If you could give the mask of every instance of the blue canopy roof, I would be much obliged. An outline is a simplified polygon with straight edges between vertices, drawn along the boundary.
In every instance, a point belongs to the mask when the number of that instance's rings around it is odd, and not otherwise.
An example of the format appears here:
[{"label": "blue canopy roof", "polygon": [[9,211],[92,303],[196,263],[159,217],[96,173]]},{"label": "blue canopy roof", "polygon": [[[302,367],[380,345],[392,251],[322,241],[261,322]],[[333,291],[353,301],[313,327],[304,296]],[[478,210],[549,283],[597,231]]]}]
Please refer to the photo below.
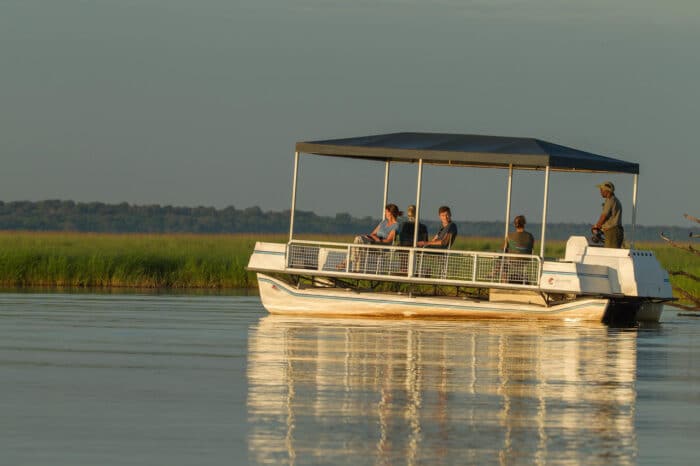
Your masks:
[{"label": "blue canopy roof", "polygon": [[473,166],[505,168],[512,164],[514,168],[541,170],[548,166],[552,170],[563,171],[610,172],[639,174],[639,164],[587,152],[533,138],[527,138],[437,133],[392,133],[387,134],[329,140],[297,142],[296,150],[303,153],[387,161],[416,162],[421,159],[427,164]]}]

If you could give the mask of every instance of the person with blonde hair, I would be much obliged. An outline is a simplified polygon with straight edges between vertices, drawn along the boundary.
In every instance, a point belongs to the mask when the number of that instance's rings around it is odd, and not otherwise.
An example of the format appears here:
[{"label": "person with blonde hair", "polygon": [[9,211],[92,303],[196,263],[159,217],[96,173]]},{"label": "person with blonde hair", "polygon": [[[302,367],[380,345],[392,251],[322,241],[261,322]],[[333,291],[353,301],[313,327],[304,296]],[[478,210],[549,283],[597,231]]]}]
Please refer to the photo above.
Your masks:
[{"label": "person with blonde hair", "polygon": [[[407,221],[403,222],[399,230],[399,246],[412,246],[414,237],[416,218],[415,219],[416,211],[416,205],[409,205],[407,209]],[[422,223],[418,223],[418,234],[417,241],[427,241],[428,235],[427,227]]]}]

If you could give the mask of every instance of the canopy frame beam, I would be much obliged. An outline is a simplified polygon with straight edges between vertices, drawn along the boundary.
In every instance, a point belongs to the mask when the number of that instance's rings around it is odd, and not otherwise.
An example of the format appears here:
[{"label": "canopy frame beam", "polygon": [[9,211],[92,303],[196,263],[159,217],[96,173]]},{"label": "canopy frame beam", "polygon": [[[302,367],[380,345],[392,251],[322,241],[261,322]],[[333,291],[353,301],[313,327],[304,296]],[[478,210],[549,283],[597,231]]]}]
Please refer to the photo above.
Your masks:
[{"label": "canopy frame beam", "polygon": [[390,171],[390,165],[391,161],[387,160],[385,166],[384,190],[383,195],[383,202],[381,210],[381,214],[380,219],[383,220],[385,215],[385,211],[388,200],[389,179]]},{"label": "canopy frame beam", "polygon": [[634,244],[636,228],[637,199],[638,193],[638,174],[635,174],[633,178],[633,187],[632,210],[632,220],[630,236],[630,250],[634,250]]},{"label": "canopy frame beam", "polygon": [[[507,189],[506,207],[505,218],[505,232],[504,237],[507,242],[509,232],[509,228],[511,212],[511,198],[512,192],[513,170],[513,164],[510,164],[509,167]],[[504,251],[505,253],[506,246],[504,241]]]},{"label": "canopy frame beam", "polygon": [[550,176],[550,170],[548,165],[545,170],[545,181],[544,185],[543,206],[542,214],[541,231],[540,257],[544,260],[546,226],[548,205],[549,180]]},{"label": "canopy frame beam", "polygon": [[419,232],[420,219],[421,203],[422,188],[423,166],[423,160],[420,158],[418,166],[417,184],[416,199],[416,208],[414,229],[413,240],[413,247],[415,248],[417,245],[417,240]]},{"label": "canopy frame beam", "polygon": [[290,220],[289,241],[291,242],[293,238],[294,222],[294,218],[296,203],[296,199],[298,183],[298,178],[300,151],[295,151],[294,162],[293,182],[292,193],[292,197],[290,215]]}]

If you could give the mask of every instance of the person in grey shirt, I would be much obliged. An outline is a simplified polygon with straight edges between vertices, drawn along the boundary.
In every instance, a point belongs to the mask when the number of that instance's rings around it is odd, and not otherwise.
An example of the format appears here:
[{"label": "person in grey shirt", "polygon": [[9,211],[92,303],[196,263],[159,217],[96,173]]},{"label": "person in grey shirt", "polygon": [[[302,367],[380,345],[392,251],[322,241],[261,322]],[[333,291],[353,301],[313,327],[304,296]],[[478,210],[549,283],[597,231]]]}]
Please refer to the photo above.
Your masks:
[{"label": "person in grey shirt", "polygon": [[592,229],[602,230],[605,234],[605,241],[604,246],[607,248],[621,248],[624,237],[624,232],[621,221],[622,213],[622,207],[620,202],[614,194],[615,188],[613,182],[607,181],[596,186],[600,189],[600,194],[605,200],[602,208],[602,212],[597,222]]},{"label": "person in grey shirt", "polygon": [[526,220],[524,215],[517,215],[513,221],[517,231],[509,233],[505,240],[504,251],[508,253],[525,254],[531,254],[534,246],[534,239],[533,235],[525,230]]}]

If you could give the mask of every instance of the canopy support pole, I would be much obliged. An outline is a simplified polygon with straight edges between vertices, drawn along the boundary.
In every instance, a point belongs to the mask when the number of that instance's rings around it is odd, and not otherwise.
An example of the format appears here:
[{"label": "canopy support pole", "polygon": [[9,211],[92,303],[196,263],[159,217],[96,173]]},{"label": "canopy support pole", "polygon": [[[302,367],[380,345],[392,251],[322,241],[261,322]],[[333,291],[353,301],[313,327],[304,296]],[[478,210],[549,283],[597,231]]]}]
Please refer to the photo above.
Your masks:
[{"label": "canopy support pole", "polygon": [[423,159],[421,158],[418,165],[417,189],[416,202],[416,210],[414,230],[413,245],[414,249],[417,245],[417,240],[419,231],[421,203],[422,185],[423,163]]},{"label": "canopy support pole", "polygon": [[[423,160],[421,157],[418,164],[417,188],[416,199],[416,208],[413,241],[413,248],[416,248],[420,222],[420,217],[422,186]],[[413,277],[415,274],[415,257],[416,251],[414,250],[409,252],[407,277]]]},{"label": "canopy support pole", "polygon": [[296,203],[297,183],[299,164],[299,152],[295,150],[294,166],[293,181],[292,198],[290,214],[290,223],[289,240],[291,243],[293,235],[294,219]]},{"label": "canopy support pole", "polygon": [[545,176],[544,197],[543,202],[542,225],[541,234],[540,257],[544,259],[545,243],[546,221],[547,214],[549,184],[550,168],[548,164],[545,169]]},{"label": "canopy support pole", "polygon": [[636,226],[637,197],[638,193],[638,174],[634,174],[633,189],[633,194],[632,205],[633,203],[632,212],[632,223],[630,235],[630,250],[634,249],[634,241]]},{"label": "canopy support pole", "polygon": [[512,183],[513,173],[513,164],[509,164],[509,169],[507,191],[507,199],[505,219],[505,233],[504,237],[507,242],[507,240],[509,231],[511,204]]},{"label": "canopy support pole", "polygon": [[385,172],[384,188],[383,201],[380,219],[383,220],[388,198],[389,175],[390,171],[390,161],[388,160],[386,161]]}]

